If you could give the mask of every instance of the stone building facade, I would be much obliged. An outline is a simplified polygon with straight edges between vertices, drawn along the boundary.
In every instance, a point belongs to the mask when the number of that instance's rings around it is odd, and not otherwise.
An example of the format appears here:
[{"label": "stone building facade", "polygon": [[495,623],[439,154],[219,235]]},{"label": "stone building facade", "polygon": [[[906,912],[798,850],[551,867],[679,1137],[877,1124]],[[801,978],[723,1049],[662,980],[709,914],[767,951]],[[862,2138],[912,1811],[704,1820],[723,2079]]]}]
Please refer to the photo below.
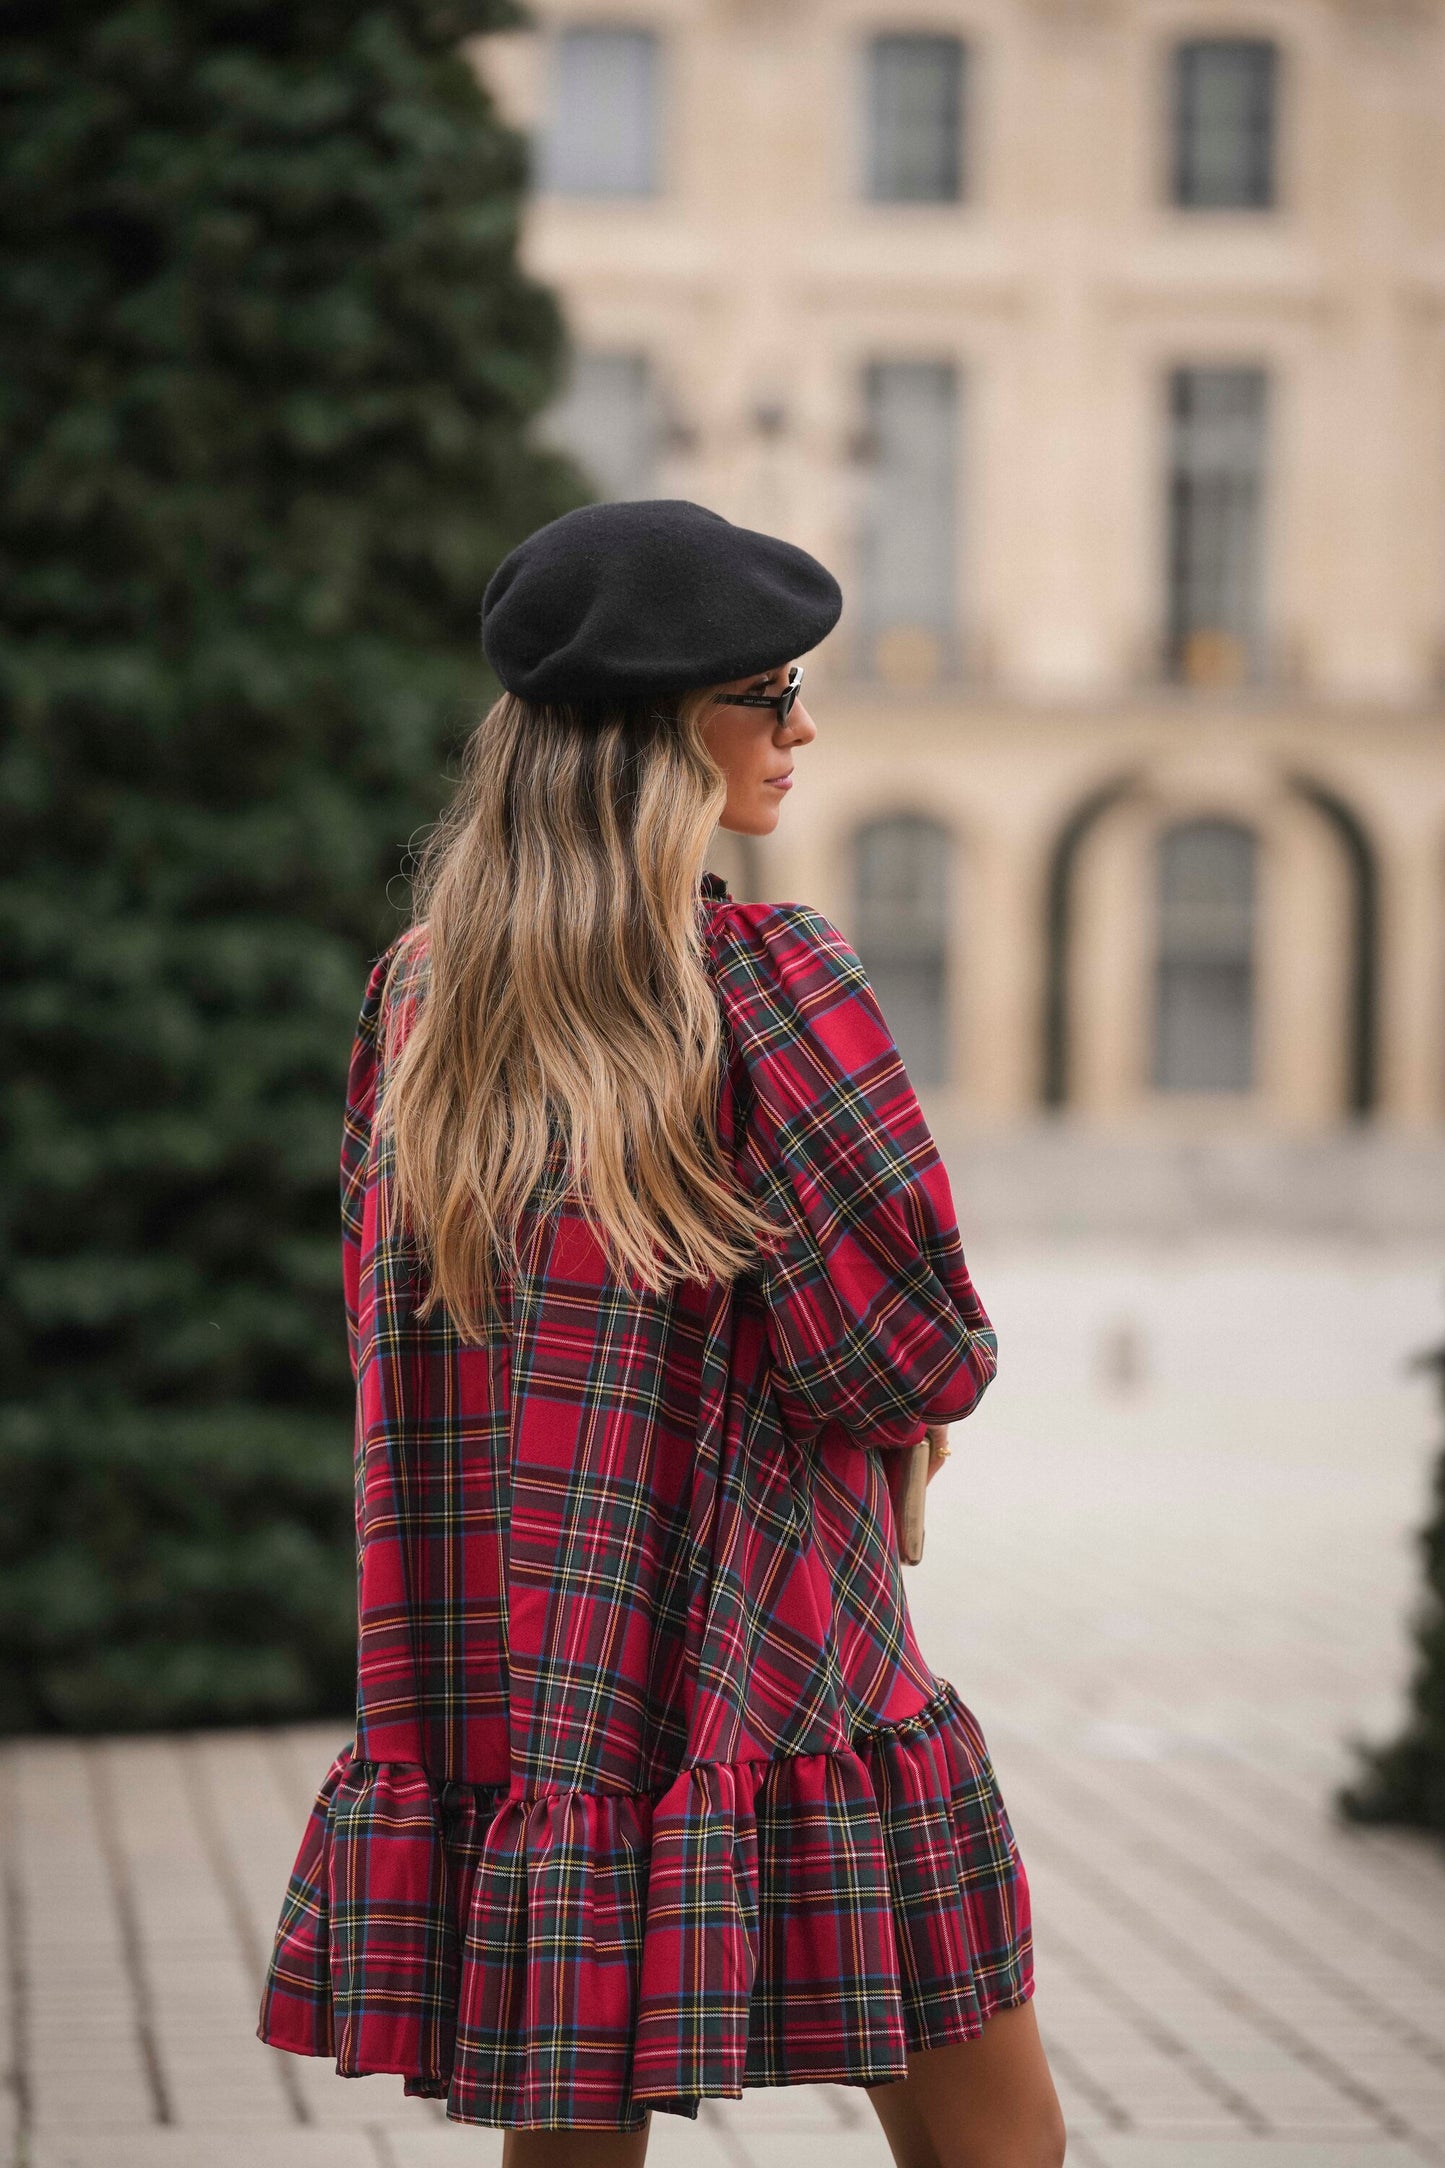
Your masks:
[{"label": "stone building facade", "polygon": [[838,631],[807,662],[807,697],[819,729],[774,839],[717,858],[739,893],[804,899],[836,919],[862,952],[921,1090],[971,1135],[999,1134],[1052,1109],[1086,1131],[1158,1138],[1326,1138],[1352,1125],[1438,1143],[1445,1130],[1445,0],[533,0],[533,28],[478,45],[477,63],[536,147],[524,256],[561,294],[577,347],[572,383],[550,421],[610,496],[684,495],[803,543],[840,571],[848,602]]}]

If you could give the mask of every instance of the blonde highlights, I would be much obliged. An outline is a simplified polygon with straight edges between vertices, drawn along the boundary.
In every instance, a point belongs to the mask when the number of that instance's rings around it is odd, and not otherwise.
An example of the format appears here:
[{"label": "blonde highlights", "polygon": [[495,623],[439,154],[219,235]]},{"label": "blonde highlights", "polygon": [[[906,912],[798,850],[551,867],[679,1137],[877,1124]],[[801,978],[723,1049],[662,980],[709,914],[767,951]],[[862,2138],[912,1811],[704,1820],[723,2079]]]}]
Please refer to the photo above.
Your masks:
[{"label": "blonde highlights", "polygon": [[[725,1043],[718,1004],[705,964],[697,891],[707,846],[726,797],[726,779],[702,739],[708,694],[697,692],[673,710],[655,706],[598,715],[501,696],[470,737],[457,795],[424,849],[414,889],[414,921],[426,924],[425,986],[403,1035],[392,1012],[377,1127],[392,1138],[394,1202],[428,1269],[423,1316],[442,1302],[464,1339],[480,1339],[496,1309],[498,1271],[519,1272],[518,1228],[560,1134],[574,1198],[596,1231],[613,1272],[658,1293],[679,1278],[734,1279],[775,1229],[740,1190],[715,1133]],[[404,976],[405,942],[392,977]]]}]

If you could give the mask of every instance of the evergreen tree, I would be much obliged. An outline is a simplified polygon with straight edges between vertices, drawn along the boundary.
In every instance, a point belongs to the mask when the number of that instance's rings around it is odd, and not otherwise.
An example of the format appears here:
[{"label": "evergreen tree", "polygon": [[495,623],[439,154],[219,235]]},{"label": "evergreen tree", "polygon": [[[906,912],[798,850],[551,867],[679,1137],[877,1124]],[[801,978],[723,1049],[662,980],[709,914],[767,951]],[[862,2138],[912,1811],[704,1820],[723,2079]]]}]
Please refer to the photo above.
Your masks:
[{"label": "evergreen tree", "polygon": [[[1335,1803],[1346,1818],[1359,1822],[1406,1824],[1445,1835],[1445,1450],[1443,1446],[1434,1474],[1432,1509],[1419,1538],[1425,1569],[1425,1592],[1417,1607],[1413,1627],[1416,1650],[1409,1711],[1402,1734],[1383,1747],[1358,1747],[1364,1769],[1356,1783],[1338,1791]],[[1434,1371],[1445,1407],[1445,1346],[1420,1357],[1420,1366]]]},{"label": "evergreen tree", "polygon": [[0,666],[5,1122],[0,1179],[8,1291],[0,1342],[0,1725],[110,1727],[346,1710],[353,1690],[351,1395],[340,1294],[337,1159],[347,1055],[368,964],[394,932],[407,842],[436,813],[450,750],[489,693],[477,641],[480,592],[507,547],[584,494],[576,472],[529,441],[525,425],[556,388],[563,356],[557,305],[515,262],[525,151],[478,86],[461,41],[515,20],[507,0],[27,0],[0,10],[6,148],[0,178]]}]

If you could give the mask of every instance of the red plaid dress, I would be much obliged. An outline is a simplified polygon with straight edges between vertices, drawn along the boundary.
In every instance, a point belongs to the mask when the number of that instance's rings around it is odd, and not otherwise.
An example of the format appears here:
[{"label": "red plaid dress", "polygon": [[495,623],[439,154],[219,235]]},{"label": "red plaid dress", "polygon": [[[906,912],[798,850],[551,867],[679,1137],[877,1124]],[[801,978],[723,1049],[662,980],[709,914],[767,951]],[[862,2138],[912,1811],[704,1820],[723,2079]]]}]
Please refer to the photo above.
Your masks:
[{"label": "red plaid dress", "polygon": [[[946,1174],[859,960],[830,923],[805,906],[736,904],[711,874],[699,903],[727,1035],[720,1132],[743,1182],[789,1237],[735,1285],[686,1281],[662,1299],[610,1277],[553,1156],[524,1230],[525,1274],[504,1282],[508,1322],[483,1347],[462,1346],[444,1312],[417,1320],[414,1253],[380,1231],[390,1146],[371,1140],[385,957],[370,976],[351,1065],[342,1172],[346,1301],[357,1396],[359,1667],[356,1736],[325,1773],[289,1883],[265,1985],[259,2036],[279,2048],[332,2058],[343,2075],[393,2072],[462,2121],[513,2127],[640,2128],[651,2108],[696,2117],[700,2098],[807,2080],[875,2084],[906,2075],[906,2051],[965,2039],[1033,1990],[1028,1883],[977,1720],[916,1645],[896,1556],[887,1453],[970,1411],[995,1370],[995,1338],[967,1274]],[[395,991],[402,1027],[425,982],[425,936],[409,934]]]}]

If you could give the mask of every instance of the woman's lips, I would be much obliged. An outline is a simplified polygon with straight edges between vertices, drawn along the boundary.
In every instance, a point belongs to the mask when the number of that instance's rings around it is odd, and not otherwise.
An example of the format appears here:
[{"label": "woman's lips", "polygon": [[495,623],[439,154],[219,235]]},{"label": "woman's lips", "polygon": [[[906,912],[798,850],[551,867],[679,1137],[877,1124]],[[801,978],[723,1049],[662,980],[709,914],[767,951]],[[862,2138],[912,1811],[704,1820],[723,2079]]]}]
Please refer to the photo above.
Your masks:
[{"label": "woman's lips", "polygon": [[770,786],[782,790],[789,790],[792,786],[792,774],[788,774],[766,779]]}]

